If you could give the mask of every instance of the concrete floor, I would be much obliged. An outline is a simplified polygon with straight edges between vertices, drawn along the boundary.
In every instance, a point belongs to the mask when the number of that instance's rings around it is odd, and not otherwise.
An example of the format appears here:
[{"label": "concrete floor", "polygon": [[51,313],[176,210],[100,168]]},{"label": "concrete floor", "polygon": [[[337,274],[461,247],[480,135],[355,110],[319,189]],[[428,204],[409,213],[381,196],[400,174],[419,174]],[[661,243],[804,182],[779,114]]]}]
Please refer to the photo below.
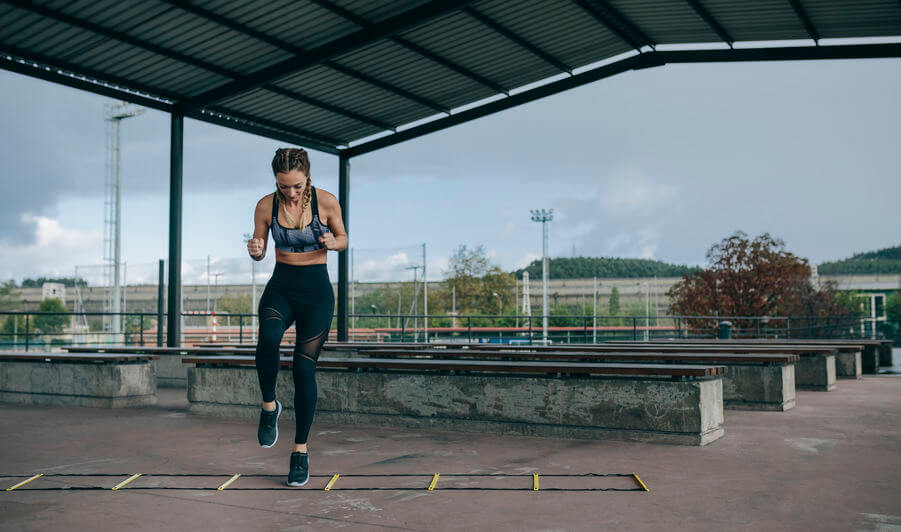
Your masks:
[{"label": "concrete floor", "polygon": [[[294,423],[282,422],[280,440],[274,449],[259,448],[254,422],[187,415],[183,390],[162,389],[157,408],[113,409],[0,405],[0,487],[6,488],[23,479],[3,475],[114,473],[120,477],[44,477],[12,492],[0,492],[0,530],[328,530],[614,530],[901,530],[901,375],[883,375],[840,381],[834,392],[798,392],[798,407],[786,413],[726,411],[726,437],[706,447],[553,439],[389,428],[314,424],[310,443],[313,479],[304,489],[283,488]],[[503,473],[507,475],[605,473],[638,473],[651,492],[531,491],[531,477],[447,477],[451,474]],[[540,488],[635,488],[629,478],[540,477]],[[133,473],[213,474],[209,477],[144,477],[119,491],[44,491],[36,488],[87,485],[111,487]],[[241,478],[227,490],[148,490],[140,487],[217,487],[235,473],[276,475],[271,477]],[[334,492],[321,490],[331,474],[414,474],[418,477],[340,477]],[[442,491],[442,487],[517,487],[523,491]],[[402,487],[408,490],[340,491],[340,487]],[[425,491],[433,473],[442,473],[436,491]],[[234,488],[278,488],[252,491]]]}]

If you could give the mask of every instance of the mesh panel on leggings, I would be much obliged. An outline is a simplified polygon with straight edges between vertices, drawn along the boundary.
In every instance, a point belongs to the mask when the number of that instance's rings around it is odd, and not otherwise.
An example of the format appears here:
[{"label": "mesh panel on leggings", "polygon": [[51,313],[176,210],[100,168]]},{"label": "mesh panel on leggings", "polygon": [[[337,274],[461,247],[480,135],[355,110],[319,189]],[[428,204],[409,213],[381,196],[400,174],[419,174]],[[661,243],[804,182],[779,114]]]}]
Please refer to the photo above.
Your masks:
[{"label": "mesh panel on leggings", "polygon": [[319,355],[328,335],[328,328],[321,333],[313,338],[297,342],[295,348],[294,354],[306,358],[315,362],[318,361]]}]

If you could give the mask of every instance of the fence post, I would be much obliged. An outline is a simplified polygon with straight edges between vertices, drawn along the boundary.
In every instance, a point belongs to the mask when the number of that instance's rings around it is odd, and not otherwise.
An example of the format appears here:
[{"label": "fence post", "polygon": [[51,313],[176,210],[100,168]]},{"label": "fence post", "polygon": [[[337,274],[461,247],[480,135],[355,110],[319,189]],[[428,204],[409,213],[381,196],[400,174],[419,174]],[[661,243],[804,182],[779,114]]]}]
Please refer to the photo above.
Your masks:
[{"label": "fence post", "polygon": [[239,343],[243,343],[243,314],[239,314]]},{"label": "fence post", "polygon": [[532,318],[531,313],[528,317],[528,327],[529,345],[532,345]]},{"label": "fence post", "polygon": [[26,313],[25,332],[25,336],[26,340],[25,345],[25,351],[28,352],[29,350],[30,340],[29,331],[30,315]]},{"label": "fence post", "polygon": [[791,317],[787,318],[786,333],[787,339],[791,339]]},{"label": "fence post", "polygon": [[140,317],[140,343],[141,347],[144,347],[144,334],[143,317],[143,313],[139,315]]},{"label": "fence post", "polygon": [[633,323],[633,340],[637,342],[637,318],[633,317],[632,319]]},{"label": "fence post", "polygon": [[468,343],[472,343],[472,316],[470,315],[466,317],[468,318],[468,325],[467,327],[468,329]]}]

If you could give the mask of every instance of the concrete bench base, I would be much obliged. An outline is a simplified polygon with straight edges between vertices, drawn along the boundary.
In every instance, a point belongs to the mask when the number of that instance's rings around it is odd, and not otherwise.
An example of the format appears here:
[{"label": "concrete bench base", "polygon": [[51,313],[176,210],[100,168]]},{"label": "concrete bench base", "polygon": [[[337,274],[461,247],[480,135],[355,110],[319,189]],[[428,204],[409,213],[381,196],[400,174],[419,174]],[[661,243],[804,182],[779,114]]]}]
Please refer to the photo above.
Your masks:
[{"label": "concrete bench base", "polygon": [[65,405],[112,408],[151,405],[156,404],[156,383],[153,366],[150,361],[119,363],[105,363],[51,362],[1,360],[0,365],[0,402],[18,404]]},{"label": "concrete bench base", "polygon": [[836,356],[835,363],[836,377],[858,379],[862,377],[862,355],[860,350],[853,352],[839,352]]},{"label": "concrete bench base", "polygon": [[[422,374],[418,373],[359,372],[321,370],[316,374],[319,394],[316,418],[320,422],[373,424],[556,437],[596,439],[613,439],[693,445],[704,445],[724,436],[723,421],[722,378],[685,381],[623,378],[556,378],[539,376]],[[261,400],[256,371],[253,367],[201,367],[188,369],[188,395],[191,411],[201,414],[258,418]],[[277,393],[284,403],[286,419],[293,419],[293,385],[289,371],[279,373]]]},{"label": "concrete bench base", "polygon": [[159,387],[172,388],[187,388],[187,367],[181,361],[183,355],[177,354],[160,354],[158,360],[153,361],[156,368],[157,384]]},{"label": "concrete bench base", "polygon": [[879,353],[878,357],[879,365],[884,366],[893,366],[893,347],[891,343],[885,342],[879,346]]},{"label": "concrete bench base", "polygon": [[762,366],[764,365],[728,365],[728,372],[723,381],[723,397],[725,409],[748,410],[787,411],[796,405],[795,381],[795,366],[791,364]]},{"label": "concrete bench base", "polygon": [[865,345],[862,351],[862,369],[864,374],[877,374],[880,364],[880,351],[879,346],[871,344]]},{"label": "concrete bench base", "polygon": [[836,372],[835,355],[828,355],[819,354],[815,355],[802,355],[795,367],[795,381],[797,389],[820,391],[830,391],[835,389],[836,377]]}]

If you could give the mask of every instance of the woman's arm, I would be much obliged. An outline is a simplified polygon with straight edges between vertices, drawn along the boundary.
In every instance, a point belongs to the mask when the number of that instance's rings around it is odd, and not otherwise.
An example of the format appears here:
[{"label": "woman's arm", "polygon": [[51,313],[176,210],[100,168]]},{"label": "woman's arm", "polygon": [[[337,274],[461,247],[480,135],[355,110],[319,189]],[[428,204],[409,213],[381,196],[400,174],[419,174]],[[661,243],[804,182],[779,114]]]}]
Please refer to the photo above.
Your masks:
[{"label": "woman's arm", "polygon": [[324,211],[327,217],[327,224],[331,232],[322,235],[319,239],[320,242],[326,249],[336,251],[342,251],[346,249],[348,245],[348,236],[343,221],[340,205],[336,197],[330,193],[321,190],[321,194],[317,195],[320,210]]},{"label": "woman's arm", "polygon": [[254,213],[254,226],[253,237],[247,243],[248,252],[253,260],[262,261],[265,256],[268,240],[267,235],[270,223],[269,218],[271,211],[271,204],[268,200],[272,195],[267,195],[257,203]]}]

